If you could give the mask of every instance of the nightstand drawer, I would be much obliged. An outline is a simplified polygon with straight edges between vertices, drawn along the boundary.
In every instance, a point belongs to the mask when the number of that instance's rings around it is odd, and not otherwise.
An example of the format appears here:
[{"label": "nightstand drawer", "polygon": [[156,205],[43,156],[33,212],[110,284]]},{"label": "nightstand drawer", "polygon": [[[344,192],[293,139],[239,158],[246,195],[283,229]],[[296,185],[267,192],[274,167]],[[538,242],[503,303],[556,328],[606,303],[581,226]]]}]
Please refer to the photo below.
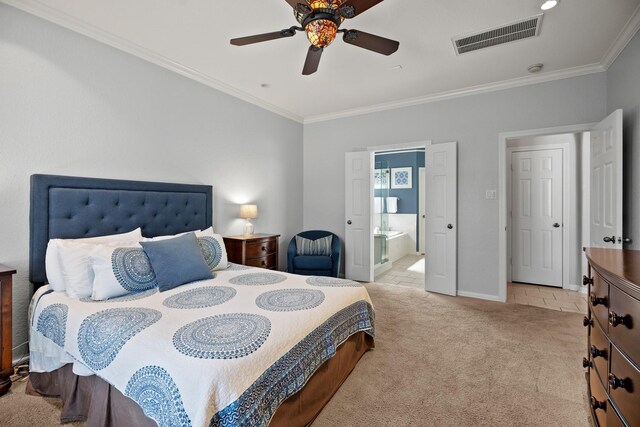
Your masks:
[{"label": "nightstand drawer", "polygon": [[263,257],[267,255],[275,253],[277,245],[277,241],[273,239],[269,240],[266,240],[259,242],[246,243],[246,250],[245,255],[247,259],[252,258]]},{"label": "nightstand drawer", "polygon": [[264,257],[254,258],[249,258],[245,260],[245,265],[269,269],[276,269],[276,254],[272,254]]}]

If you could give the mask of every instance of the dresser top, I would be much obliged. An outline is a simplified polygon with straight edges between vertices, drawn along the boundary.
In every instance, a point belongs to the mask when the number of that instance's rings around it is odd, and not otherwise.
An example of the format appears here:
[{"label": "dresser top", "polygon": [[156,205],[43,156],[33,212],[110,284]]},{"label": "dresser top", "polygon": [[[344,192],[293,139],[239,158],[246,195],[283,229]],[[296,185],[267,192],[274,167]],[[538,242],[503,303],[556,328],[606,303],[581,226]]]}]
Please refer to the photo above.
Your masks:
[{"label": "dresser top", "polygon": [[603,248],[585,248],[585,253],[592,266],[601,273],[612,275],[629,285],[634,287],[640,289],[640,251],[636,250],[609,249]]},{"label": "dresser top", "polygon": [[16,270],[10,267],[0,264],[0,275],[4,275],[15,274],[16,272]]}]

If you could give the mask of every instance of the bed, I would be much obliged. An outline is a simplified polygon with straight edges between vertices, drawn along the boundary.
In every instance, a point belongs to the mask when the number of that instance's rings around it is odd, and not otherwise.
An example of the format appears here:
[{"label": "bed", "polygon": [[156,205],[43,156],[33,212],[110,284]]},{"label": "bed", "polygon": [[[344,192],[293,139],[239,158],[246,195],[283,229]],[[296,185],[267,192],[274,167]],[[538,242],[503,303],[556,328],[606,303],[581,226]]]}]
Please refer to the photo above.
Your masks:
[{"label": "bed", "polygon": [[[30,279],[36,288],[30,309],[31,373],[27,393],[61,397],[63,404],[61,422],[84,420],[90,425],[209,425],[214,426],[309,425],[345,380],[365,352],[374,347],[374,311],[365,288],[358,283],[342,279],[295,275],[230,264],[216,256],[217,267],[210,277],[160,292],[157,288],[133,289],[123,295],[95,301],[92,297],[73,298],[48,286],[45,258],[49,239],[73,239],[124,233],[139,227],[145,239],[185,234],[197,240],[207,264],[212,256],[201,242],[213,241],[204,231],[212,226],[212,186],[33,175],[31,183],[30,238]],[[143,249],[119,247],[109,250],[114,261],[117,253],[132,253]],[[96,274],[94,284],[99,287],[96,257],[90,257]]]}]

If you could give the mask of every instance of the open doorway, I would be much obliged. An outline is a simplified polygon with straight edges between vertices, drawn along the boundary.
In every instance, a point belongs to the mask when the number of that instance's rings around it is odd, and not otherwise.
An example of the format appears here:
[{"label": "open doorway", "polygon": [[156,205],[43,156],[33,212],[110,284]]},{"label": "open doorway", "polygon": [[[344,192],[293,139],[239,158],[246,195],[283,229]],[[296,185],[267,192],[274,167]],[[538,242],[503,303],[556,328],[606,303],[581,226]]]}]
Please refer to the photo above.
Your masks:
[{"label": "open doorway", "polygon": [[374,280],[380,283],[424,289],[425,271],[424,246],[424,238],[420,238],[424,233],[425,153],[425,147],[416,148],[373,151],[373,213],[372,230],[374,246]]}]

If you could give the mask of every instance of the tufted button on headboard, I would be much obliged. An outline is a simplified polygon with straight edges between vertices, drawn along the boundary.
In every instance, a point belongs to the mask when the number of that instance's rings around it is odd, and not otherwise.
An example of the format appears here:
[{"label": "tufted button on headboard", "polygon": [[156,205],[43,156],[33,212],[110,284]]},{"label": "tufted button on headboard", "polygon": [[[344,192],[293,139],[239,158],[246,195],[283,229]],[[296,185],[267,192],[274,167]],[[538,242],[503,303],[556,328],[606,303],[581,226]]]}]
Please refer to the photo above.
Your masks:
[{"label": "tufted button on headboard", "polygon": [[141,227],[143,236],[149,237],[207,228],[212,225],[213,197],[213,186],[74,177],[47,175],[31,175],[30,235],[30,281],[38,286],[46,282],[45,256],[48,240],[54,238],[77,238],[122,233]]}]

